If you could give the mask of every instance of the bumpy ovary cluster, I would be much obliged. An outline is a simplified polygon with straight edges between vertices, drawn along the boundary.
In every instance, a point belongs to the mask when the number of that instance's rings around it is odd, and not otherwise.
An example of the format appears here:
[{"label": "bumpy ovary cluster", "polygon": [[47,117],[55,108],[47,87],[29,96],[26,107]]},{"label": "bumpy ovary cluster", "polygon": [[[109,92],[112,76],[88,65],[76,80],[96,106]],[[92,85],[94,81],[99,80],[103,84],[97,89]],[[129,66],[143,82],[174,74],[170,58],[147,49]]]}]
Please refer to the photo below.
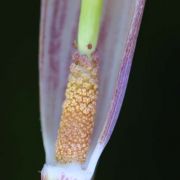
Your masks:
[{"label": "bumpy ovary cluster", "polygon": [[81,163],[85,161],[87,153],[89,148],[90,140],[93,131],[94,123],[94,118],[96,111],[96,105],[98,89],[97,84],[97,59],[92,57],[91,61],[86,57],[80,55],[76,53],[73,57],[73,62],[70,67],[70,73],[69,77],[66,91],[65,96],[65,100],[63,104],[63,108],[61,118],[56,145],[56,159],[63,163],[74,162],[79,162]]}]

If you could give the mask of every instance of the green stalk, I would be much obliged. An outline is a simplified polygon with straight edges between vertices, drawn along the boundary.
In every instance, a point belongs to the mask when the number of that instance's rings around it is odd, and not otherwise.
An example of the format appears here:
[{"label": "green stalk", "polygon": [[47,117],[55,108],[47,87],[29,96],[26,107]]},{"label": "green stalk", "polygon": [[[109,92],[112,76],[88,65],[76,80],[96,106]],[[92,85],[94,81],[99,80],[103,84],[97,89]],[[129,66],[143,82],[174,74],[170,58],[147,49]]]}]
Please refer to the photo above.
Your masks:
[{"label": "green stalk", "polygon": [[78,41],[77,39],[78,50],[79,50],[81,54],[85,54],[88,56],[94,52],[95,50],[97,45],[100,28],[100,23],[102,14],[103,0],[81,0],[81,6],[79,23],[78,34]]}]

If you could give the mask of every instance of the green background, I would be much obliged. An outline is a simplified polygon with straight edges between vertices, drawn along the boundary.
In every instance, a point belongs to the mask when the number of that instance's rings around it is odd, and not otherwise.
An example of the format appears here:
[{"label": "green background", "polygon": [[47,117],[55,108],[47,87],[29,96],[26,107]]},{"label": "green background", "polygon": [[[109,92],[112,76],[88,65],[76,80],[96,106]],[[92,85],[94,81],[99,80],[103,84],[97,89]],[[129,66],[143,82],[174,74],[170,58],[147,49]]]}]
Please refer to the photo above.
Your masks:
[{"label": "green background", "polygon": [[[130,77],[126,94],[117,125],[111,139],[101,157],[98,166],[95,179],[101,180],[161,180],[180,179],[180,175],[179,171],[180,167],[180,131],[179,127],[180,113],[180,77],[179,73],[180,31],[180,4],[179,0],[170,1],[168,0],[152,0],[147,2],[139,36]],[[40,4],[39,0],[18,0],[16,1],[2,1],[0,6],[2,10],[0,12],[1,47],[0,56],[0,87],[1,93],[0,122],[0,179],[5,180],[36,180],[40,179],[39,171],[42,167],[44,162],[44,152],[42,143],[40,127],[38,73],[38,42],[39,24]]]}]

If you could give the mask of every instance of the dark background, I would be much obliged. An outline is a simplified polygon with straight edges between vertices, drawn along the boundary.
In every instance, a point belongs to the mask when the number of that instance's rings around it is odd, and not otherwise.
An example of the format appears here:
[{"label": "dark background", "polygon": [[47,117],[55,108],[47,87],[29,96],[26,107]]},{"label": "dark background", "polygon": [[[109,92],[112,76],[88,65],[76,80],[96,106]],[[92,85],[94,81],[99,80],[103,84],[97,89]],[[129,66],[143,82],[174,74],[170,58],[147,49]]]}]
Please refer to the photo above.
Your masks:
[{"label": "dark background", "polygon": [[[179,77],[180,61],[179,55],[180,51],[180,4],[179,0],[152,0],[147,2],[134,58],[132,69],[124,102],[118,122],[112,137],[100,159],[96,174],[96,179],[111,180],[115,179],[122,180],[172,180],[180,179],[180,130],[179,126],[180,114],[180,81]],[[38,171],[42,168],[44,161],[44,153],[41,136],[40,127],[38,76],[38,42],[39,24],[40,4],[39,0],[33,0],[29,1],[21,0],[15,1],[2,1],[0,15],[0,39],[1,43],[0,60],[0,91],[1,97],[0,118],[1,122],[0,139],[0,179],[5,180],[36,180],[40,179],[40,175]]]}]

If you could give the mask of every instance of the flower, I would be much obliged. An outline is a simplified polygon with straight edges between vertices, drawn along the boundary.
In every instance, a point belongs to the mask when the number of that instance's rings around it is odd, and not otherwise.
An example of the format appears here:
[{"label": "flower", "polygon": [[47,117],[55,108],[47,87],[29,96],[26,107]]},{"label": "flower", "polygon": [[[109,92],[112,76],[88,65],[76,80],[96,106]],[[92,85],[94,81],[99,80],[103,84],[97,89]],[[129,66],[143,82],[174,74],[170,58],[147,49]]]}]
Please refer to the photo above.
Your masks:
[{"label": "flower", "polygon": [[[71,57],[74,50],[72,45],[77,36],[80,7],[80,0],[42,0],[41,8],[40,41],[39,69],[40,73],[40,98],[41,120],[42,132],[46,158],[46,162],[42,171],[42,179],[54,180],[57,179],[66,179],[86,180],[91,179],[95,169],[98,160],[112,133],[118,117],[124,96],[129,74],[138,33],[144,6],[146,0],[104,0],[103,7],[103,12],[99,34],[97,40],[97,48],[98,56],[100,60],[99,64],[98,89],[98,97],[95,108],[96,112],[93,131],[91,136],[91,140],[84,163],[74,162],[64,164],[56,159],[55,145],[57,140],[60,118],[64,111],[62,108],[70,70],[69,70],[72,59]],[[87,44],[90,50],[94,44]]]}]

